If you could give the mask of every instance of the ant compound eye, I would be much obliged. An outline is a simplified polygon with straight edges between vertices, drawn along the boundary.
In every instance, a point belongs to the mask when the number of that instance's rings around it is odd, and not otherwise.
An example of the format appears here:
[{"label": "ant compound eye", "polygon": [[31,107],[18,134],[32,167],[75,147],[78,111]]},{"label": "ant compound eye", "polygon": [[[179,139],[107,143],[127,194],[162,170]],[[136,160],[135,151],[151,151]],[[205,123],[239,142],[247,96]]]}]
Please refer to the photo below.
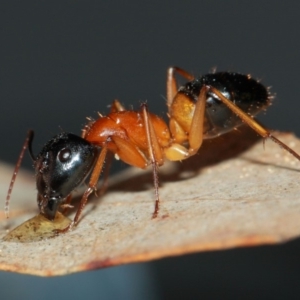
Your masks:
[{"label": "ant compound eye", "polygon": [[60,150],[58,154],[58,157],[59,161],[63,163],[68,161],[69,159],[70,161],[71,155],[71,150],[69,148],[65,148],[61,150]]}]

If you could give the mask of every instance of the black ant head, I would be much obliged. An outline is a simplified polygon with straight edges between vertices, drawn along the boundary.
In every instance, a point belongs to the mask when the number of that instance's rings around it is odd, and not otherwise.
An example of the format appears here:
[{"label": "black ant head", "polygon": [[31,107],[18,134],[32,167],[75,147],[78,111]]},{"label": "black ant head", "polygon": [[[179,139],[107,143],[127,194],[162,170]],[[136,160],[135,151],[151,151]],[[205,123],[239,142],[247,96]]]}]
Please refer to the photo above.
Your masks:
[{"label": "black ant head", "polygon": [[89,174],[92,169],[97,157],[98,151],[98,147],[90,143],[78,136],[68,133],[61,133],[54,137],[49,141],[45,145],[38,156],[34,160],[34,165],[36,172],[36,181],[38,193],[38,203],[40,211],[50,220],[53,220],[59,206],[77,186],[81,184]]}]

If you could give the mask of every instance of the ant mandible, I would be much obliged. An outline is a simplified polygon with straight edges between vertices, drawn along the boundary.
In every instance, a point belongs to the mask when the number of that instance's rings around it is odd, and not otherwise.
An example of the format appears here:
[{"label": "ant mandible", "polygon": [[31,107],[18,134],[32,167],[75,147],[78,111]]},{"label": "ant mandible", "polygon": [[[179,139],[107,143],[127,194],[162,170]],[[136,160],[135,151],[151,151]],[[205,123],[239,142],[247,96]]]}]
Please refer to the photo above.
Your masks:
[{"label": "ant mandible", "polygon": [[[300,161],[300,156],[285,144],[275,137],[252,117],[271,104],[271,97],[267,88],[249,76],[237,73],[223,72],[209,74],[196,78],[184,70],[177,67],[170,67],[167,74],[167,101],[169,121],[169,128],[163,119],[149,112],[146,104],[142,104],[140,111],[128,111],[117,101],[113,102],[111,112],[106,116],[101,116],[96,120],[90,120],[83,130],[81,137],[68,133],[60,133],[45,144],[38,156],[34,157],[31,146],[34,132],[29,132],[18,160],[8,192],[5,209],[7,215],[10,196],[14,182],[25,151],[27,147],[33,160],[36,173],[36,182],[38,193],[37,200],[40,212],[52,221],[59,207],[70,202],[72,192],[90,175],[88,186],[84,193],[74,218],[70,225],[59,232],[66,232],[78,223],[83,209],[87,202],[89,196],[96,188],[107,154],[112,153],[118,158],[130,165],[143,169],[152,164],[155,193],[155,207],[152,217],[156,218],[159,211],[159,196],[158,167],[162,165],[166,159],[173,161],[180,161],[196,154],[202,143],[203,139],[208,139],[216,137],[232,130],[244,123],[249,126],[264,138],[269,138],[295,157]],[[175,77],[176,73],[189,80],[186,84],[178,89]]]}]

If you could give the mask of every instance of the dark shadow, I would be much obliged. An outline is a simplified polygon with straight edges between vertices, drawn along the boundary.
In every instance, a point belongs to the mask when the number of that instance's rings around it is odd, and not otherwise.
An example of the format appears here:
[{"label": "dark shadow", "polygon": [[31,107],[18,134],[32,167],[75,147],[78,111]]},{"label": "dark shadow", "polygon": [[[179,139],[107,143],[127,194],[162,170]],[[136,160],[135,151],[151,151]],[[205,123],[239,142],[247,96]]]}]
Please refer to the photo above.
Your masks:
[{"label": "dark shadow", "polygon": [[[222,161],[233,158],[241,154],[255,144],[259,140],[261,139],[252,129],[247,126],[243,126],[237,130],[213,139],[207,140],[204,141],[202,146],[196,155],[193,156],[188,159],[181,162],[174,162],[176,165],[175,171],[167,174],[163,173],[159,174],[159,179],[161,186],[166,182],[180,181],[197,175],[203,168],[220,163]],[[153,181],[152,172],[145,172],[136,176],[132,176],[128,179],[124,178],[123,182],[109,186],[108,191],[142,191],[149,188],[149,186],[153,186]],[[190,176],[184,178],[180,175],[184,173],[188,174]]]},{"label": "dark shadow", "polygon": [[[242,160],[244,160],[250,163],[259,165],[268,166],[270,165],[270,163],[257,160],[249,158],[243,157]],[[276,165],[273,164],[271,165],[279,169],[281,169],[288,170],[296,172],[300,172],[299,168],[294,168],[286,166]]]}]

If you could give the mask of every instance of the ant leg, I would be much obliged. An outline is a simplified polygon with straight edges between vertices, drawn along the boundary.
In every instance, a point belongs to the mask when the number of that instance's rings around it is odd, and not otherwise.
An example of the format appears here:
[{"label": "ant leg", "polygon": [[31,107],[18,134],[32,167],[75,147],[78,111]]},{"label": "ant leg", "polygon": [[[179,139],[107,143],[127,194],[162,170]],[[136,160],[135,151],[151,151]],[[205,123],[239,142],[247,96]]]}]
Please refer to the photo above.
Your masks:
[{"label": "ant leg", "polygon": [[94,191],[95,191],[98,180],[102,170],[107,152],[107,147],[105,144],[102,148],[91,175],[88,187],[84,193],[81,200],[75,216],[72,222],[65,228],[61,230],[54,230],[57,234],[61,233],[65,233],[72,229],[72,227],[76,226],[82,213],[83,209],[85,206],[87,202],[89,195]]},{"label": "ant leg", "polygon": [[212,87],[208,86],[207,88],[212,92],[231,110],[238,116],[250,127],[260,135],[264,138],[269,138],[292,155],[298,160],[300,161],[300,155],[293,150],[285,144],[272,135],[271,132],[266,129],[261,125],[254,119],[242,110],[231,101],[228,99],[221,93],[216,89]]},{"label": "ant leg", "polygon": [[206,105],[207,89],[204,85],[201,90],[196,104],[195,106],[195,110],[193,115],[189,134],[189,155],[187,156],[191,156],[197,153],[197,152],[201,146],[203,141],[203,131]]},{"label": "ant leg", "polygon": [[179,74],[183,77],[190,81],[194,80],[194,76],[190,74],[184,70],[180,68],[176,67],[169,67],[167,71],[167,105],[169,109],[178,90],[177,83],[175,77],[175,72]]},{"label": "ant leg", "polygon": [[81,200],[80,205],[77,211],[73,221],[74,225],[76,226],[77,224],[83,209],[87,202],[88,198],[88,197],[96,188],[96,186],[104,164],[105,158],[107,154],[107,147],[108,146],[104,145],[97,160],[92,173],[90,179],[88,186],[88,188],[83,195],[82,199]]},{"label": "ant leg", "polygon": [[[100,188],[99,192],[97,192],[97,195],[98,197],[104,194],[107,189],[108,185],[108,181],[109,173],[112,162],[113,157],[113,153],[112,152],[108,152],[107,155],[105,167],[103,177],[103,181]],[[124,111],[125,109],[123,105],[116,99],[115,99],[112,104],[111,109],[111,113],[116,112]]]},{"label": "ant leg", "polygon": [[139,168],[145,169],[148,165],[147,160],[145,157],[132,142],[118,136],[112,136],[110,137],[113,143],[117,146],[117,150],[115,154],[116,159],[119,159],[128,164]]},{"label": "ant leg", "polygon": [[106,158],[105,167],[103,173],[103,181],[99,190],[96,195],[99,197],[103,195],[106,191],[108,187],[108,179],[111,165],[112,165],[113,156],[114,156],[112,152],[109,151],[107,154]]},{"label": "ant leg", "polygon": [[148,148],[149,156],[151,161],[153,173],[153,178],[155,193],[155,206],[152,218],[156,218],[158,216],[159,208],[159,189],[158,170],[158,166],[162,165],[164,160],[163,153],[157,139],[156,132],[155,134],[154,128],[149,115],[148,109],[146,104],[142,104],[142,110],[144,121],[146,133]]}]

